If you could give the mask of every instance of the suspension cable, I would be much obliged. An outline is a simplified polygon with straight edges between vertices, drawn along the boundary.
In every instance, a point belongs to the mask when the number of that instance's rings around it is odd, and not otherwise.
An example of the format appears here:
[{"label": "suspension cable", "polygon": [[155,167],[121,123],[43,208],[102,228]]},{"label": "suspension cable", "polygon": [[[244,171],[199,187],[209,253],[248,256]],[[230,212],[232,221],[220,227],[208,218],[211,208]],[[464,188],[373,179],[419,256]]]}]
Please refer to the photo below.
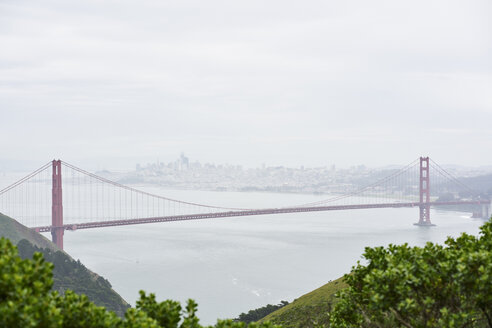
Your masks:
[{"label": "suspension cable", "polygon": [[401,175],[405,173],[415,165],[420,159],[416,159],[402,168],[398,171],[386,177],[366,186],[359,189],[351,193],[342,195],[327,199],[315,202],[303,204],[299,205],[299,207],[314,206],[339,200],[360,194],[368,189],[376,186],[386,182],[389,180]]},{"label": "suspension cable", "polygon": [[44,165],[35,171],[26,176],[14,183],[8,186],[1,190],[0,191],[0,195],[16,187],[26,181],[30,179],[42,171],[46,169],[51,165],[52,165],[52,162],[48,162],[48,163]]},{"label": "suspension cable", "polygon": [[131,192],[134,192],[143,195],[147,196],[179,203],[198,206],[207,208],[211,208],[227,210],[250,210],[245,208],[223,207],[207,205],[203,204],[182,201],[165,197],[153,194],[143,191],[127,186],[118,183],[105,178],[101,177],[89,172],[79,168],[66,162],[62,161],[63,164],[70,168],[105,183],[107,183],[117,187],[125,189]]}]

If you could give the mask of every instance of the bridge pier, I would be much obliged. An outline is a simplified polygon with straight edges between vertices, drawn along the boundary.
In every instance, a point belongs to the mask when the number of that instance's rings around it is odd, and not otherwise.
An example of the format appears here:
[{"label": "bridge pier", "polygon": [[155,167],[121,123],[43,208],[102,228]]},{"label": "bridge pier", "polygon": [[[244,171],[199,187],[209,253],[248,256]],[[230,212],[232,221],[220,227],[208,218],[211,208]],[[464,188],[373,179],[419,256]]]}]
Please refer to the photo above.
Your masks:
[{"label": "bridge pier", "polygon": [[63,216],[62,193],[62,179],[61,164],[61,160],[53,160],[52,165],[52,224],[51,229],[52,241],[57,245],[59,249],[63,250],[63,237],[64,233],[63,222]]},{"label": "bridge pier", "polygon": [[420,157],[420,175],[419,192],[420,196],[419,215],[419,222],[414,224],[418,226],[435,226],[431,223],[430,216],[430,187],[429,164],[429,157]]}]

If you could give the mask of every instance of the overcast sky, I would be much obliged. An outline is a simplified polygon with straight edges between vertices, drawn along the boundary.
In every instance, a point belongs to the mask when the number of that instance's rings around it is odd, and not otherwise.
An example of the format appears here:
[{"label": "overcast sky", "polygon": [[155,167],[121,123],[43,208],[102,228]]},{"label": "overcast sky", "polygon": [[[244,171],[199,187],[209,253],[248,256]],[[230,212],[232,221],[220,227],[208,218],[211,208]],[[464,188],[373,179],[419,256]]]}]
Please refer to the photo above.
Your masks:
[{"label": "overcast sky", "polygon": [[32,160],[42,164],[56,157],[77,164],[111,168],[157,160],[168,161],[177,158],[182,151],[192,160],[257,166],[261,164],[297,166],[406,164],[421,155],[428,155],[438,162],[466,165],[492,165],[492,0],[332,1],[249,0],[245,1],[149,1],[86,0],[82,1],[0,0],[0,160]]}]

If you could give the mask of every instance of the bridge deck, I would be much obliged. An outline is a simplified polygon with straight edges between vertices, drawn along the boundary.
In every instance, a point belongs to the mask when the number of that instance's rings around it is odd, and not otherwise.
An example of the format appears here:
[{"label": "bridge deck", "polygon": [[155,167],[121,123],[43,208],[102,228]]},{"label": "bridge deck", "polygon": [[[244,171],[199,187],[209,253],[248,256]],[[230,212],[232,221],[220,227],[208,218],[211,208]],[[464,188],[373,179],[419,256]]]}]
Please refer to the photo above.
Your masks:
[{"label": "bridge deck", "polygon": [[231,217],[261,215],[310,212],[346,210],[384,208],[400,208],[409,207],[432,206],[444,206],[470,204],[476,205],[489,204],[489,200],[480,200],[476,201],[465,201],[437,202],[423,203],[417,202],[395,203],[367,204],[342,205],[326,206],[304,207],[294,207],[258,209],[235,211],[230,211],[211,213],[156,217],[118,220],[92,222],[75,224],[65,224],[59,227],[51,226],[43,226],[31,228],[39,232],[48,232],[56,228],[62,228],[65,230],[73,230],[95,228],[115,226],[130,225],[163,222],[192,220]]}]

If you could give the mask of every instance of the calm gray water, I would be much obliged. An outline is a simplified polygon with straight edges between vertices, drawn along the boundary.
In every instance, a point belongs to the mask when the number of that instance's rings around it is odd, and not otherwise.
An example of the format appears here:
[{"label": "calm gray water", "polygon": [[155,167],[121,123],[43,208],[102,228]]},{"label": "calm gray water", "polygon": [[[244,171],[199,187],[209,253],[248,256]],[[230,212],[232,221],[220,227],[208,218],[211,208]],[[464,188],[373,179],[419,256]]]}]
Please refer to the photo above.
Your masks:
[{"label": "calm gray water", "polygon": [[[290,301],[350,271],[351,266],[360,258],[365,246],[373,246],[407,242],[412,245],[422,245],[429,241],[441,243],[449,236],[456,236],[463,232],[478,234],[479,226],[485,221],[478,219],[471,219],[468,213],[431,211],[431,218],[436,227],[417,227],[412,224],[418,220],[418,209],[373,209],[349,211],[272,215],[163,223],[84,230],[65,232],[65,250],[92,270],[109,279],[117,292],[134,306],[140,289],[155,293],[160,300],[169,299],[184,301],[189,298],[197,299],[199,306],[199,316],[204,324],[212,324],[219,318],[233,318],[242,312],[282,300]],[[327,196],[290,194],[217,192],[165,190],[146,186],[146,190],[177,199],[224,206],[251,207],[276,207],[317,201]]]}]

